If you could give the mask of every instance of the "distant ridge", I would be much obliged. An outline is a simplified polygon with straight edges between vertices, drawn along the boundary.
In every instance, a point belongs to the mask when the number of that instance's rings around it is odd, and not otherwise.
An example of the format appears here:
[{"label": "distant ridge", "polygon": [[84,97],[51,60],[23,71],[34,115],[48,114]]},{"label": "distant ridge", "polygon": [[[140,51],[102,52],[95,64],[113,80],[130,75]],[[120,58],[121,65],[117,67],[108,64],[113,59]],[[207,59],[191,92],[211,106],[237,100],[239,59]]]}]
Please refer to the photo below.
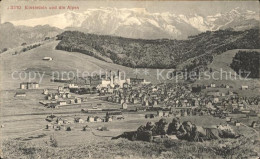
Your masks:
[{"label": "distant ridge", "polygon": [[220,54],[228,50],[237,49],[259,49],[259,29],[252,29],[244,31],[236,31],[229,29],[227,30],[221,30],[212,32],[208,31],[194,36],[190,36],[188,40],[172,40],[166,39],[150,40],[134,39],[112,36],[108,36],[92,34],[87,34],[76,31],[66,31],[59,35],[57,40],[61,40],[55,49],[73,52],[80,52],[97,58],[106,61],[130,67],[151,68],[169,68],[184,67],[187,69],[195,69],[201,66],[205,66],[213,60],[213,55]]},{"label": "distant ridge", "polygon": [[81,31],[87,33],[91,33],[103,35],[111,35],[131,38],[152,39],[164,38],[175,39],[184,39],[191,35],[196,35],[199,33],[207,31],[215,31],[221,29],[231,28],[235,30],[247,30],[255,27],[259,27],[259,17],[258,13],[252,11],[239,8],[235,8],[225,13],[219,13],[212,15],[205,16],[197,14],[175,14],[167,12],[159,13],[153,13],[149,12],[144,8],[123,8],[119,9],[115,8],[97,8],[95,9],[88,9],[84,12],[80,13],[71,11],[64,13],[50,16],[25,20],[11,21],[15,25],[25,25],[30,26],[43,25],[47,24],[61,29]]}]

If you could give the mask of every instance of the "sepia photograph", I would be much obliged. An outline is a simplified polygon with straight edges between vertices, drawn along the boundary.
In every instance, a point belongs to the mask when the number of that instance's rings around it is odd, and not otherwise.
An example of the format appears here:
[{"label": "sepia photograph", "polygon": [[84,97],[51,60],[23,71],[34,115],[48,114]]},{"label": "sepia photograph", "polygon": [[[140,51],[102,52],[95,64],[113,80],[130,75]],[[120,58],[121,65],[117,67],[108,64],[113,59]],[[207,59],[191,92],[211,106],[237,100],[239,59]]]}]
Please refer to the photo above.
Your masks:
[{"label": "sepia photograph", "polygon": [[260,6],[259,1],[188,1],[110,0],[0,0],[0,159],[169,159],[260,159],[260,38],[259,25]]}]

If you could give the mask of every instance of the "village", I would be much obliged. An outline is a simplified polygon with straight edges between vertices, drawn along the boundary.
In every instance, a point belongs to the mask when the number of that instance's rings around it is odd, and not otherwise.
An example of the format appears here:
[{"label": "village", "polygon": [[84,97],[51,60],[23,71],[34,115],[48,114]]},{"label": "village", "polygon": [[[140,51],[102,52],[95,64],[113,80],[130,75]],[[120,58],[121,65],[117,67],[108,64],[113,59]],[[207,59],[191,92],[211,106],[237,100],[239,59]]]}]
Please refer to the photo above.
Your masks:
[{"label": "village", "polygon": [[[53,110],[45,119],[46,123],[45,129],[52,129],[59,130],[63,129],[69,131],[73,130],[73,125],[78,123],[82,124],[85,123],[82,128],[84,131],[88,123],[117,122],[123,122],[129,118],[130,114],[141,114],[140,118],[148,121],[152,119],[168,118],[170,119],[178,117],[179,118],[189,116],[202,116],[200,117],[209,116],[222,119],[227,123],[216,123],[216,125],[221,124],[230,124],[239,128],[241,120],[237,117],[252,118],[251,123],[246,123],[249,127],[256,128],[259,124],[259,113],[260,98],[254,97],[249,98],[245,97],[240,97],[238,93],[234,91],[231,86],[223,84],[219,85],[212,83],[209,85],[201,85],[190,83],[175,83],[177,84],[168,83],[154,84],[141,78],[136,78],[121,79],[121,72],[118,70],[115,75],[111,73],[107,76],[102,76],[98,78],[89,77],[85,78],[79,77],[69,80],[57,79],[51,81],[62,84],[56,89],[43,89],[42,94],[45,99],[38,102],[44,107]],[[41,89],[40,84],[36,82],[28,82],[26,83],[20,83],[20,90],[26,90]],[[73,108],[79,111],[66,112],[70,114],[76,114],[72,117],[66,117],[52,112],[55,110],[61,111],[69,108]],[[27,93],[20,91],[15,94],[16,97],[25,97]],[[241,90],[248,90],[249,86],[241,85]],[[109,123],[105,129],[108,130]]]}]

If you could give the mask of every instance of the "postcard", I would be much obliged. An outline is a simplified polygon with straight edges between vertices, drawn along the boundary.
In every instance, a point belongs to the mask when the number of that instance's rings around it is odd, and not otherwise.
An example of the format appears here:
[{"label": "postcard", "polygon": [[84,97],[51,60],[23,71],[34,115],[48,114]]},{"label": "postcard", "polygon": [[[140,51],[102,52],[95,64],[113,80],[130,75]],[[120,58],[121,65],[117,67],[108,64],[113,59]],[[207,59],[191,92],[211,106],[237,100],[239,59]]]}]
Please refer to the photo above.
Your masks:
[{"label": "postcard", "polygon": [[229,158],[258,159],[260,155],[260,47],[259,24],[259,1],[158,1],[142,0],[138,1],[110,0],[87,1],[81,0],[1,0],[0,4],[0,115],[0,159],[82,159],[91,158],[104,159],[172,158],[188,159]]}]

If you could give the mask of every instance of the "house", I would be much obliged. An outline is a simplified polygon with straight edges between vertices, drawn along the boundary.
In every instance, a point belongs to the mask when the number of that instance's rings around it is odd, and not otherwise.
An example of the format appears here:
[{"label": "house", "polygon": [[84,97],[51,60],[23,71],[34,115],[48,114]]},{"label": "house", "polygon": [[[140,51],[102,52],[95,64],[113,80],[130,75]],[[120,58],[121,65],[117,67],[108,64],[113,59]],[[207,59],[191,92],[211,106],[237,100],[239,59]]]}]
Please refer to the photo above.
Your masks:
[{"label": "house", "polygon": [[110,111],[112,112],[107,112],[106,115],[106,117],[112,117],[112,119],[121,119],[119,120],[124,119],[124,117],[121,111]]},{"label": "house", "polygon": [[75,103],[80,104],[81,102],[81,98],[76,98],[75,101]]},{"label": "house", "polygon": [[122,109],[127,109],[127,103],[123,103],[122,105]]},{"label": "house", "polygon": [[134,104],[138,103],[138,100],[135,96],[132,100],[133,105]]},{"label": "house", "polygon": [[48,89],[44,89],[43,92],[44,95],[48,95]]},{"label": "house", "polygon": [[20,83],[20,89],[27,89],[27,83]]},{"label": "house", "polygon": [[230,117],[226,117],[226,122],[231,122],[232,118]]},{"label": "house", "polygon": [[213,107],[212,102],[208,102],[206,106],[208,108],[212,108]]},{"label": "house", "polygon": [[215,88],[216,86],[216,84],[212,83],[211,82],[210,87]]},{"label": "house", "polygon": [[52,61],[54,59],[51,57],[45,57],[41,60],[48,61]]},{"label": "house", "polygon": [[154,118],[156,116],[153,114],[147,114],[146,113],[145,118]]},{"label": "house", "polygon": [[59,97],[56,93],[54,96],[54,99],[56,99],[56,101]]},{"label": "house", "polygon": [[71,83],[67,86],[70,88],[78,88],[78,86],[73,83]]},{"label": "house", "polygon": [[25,97],[26,95],[26,93],[24,92],[16,92],[15,97]]},{"label": "house", "polygon": [[87,120],[89,122],[94,122],[95,121],[93,116],[89,116]]},{"label": "house", "polygon": [[163,117],[163,111],[157,111],[157,116],[159,117]]},{"label": "house", "polygon": [[145,106],[149,106],[149,104],[148,100],[144,100],[142,105]]},{"label": "house", "polygon": [[130,78],[130,81],[129,79],[130,84],[135,85],[137,85],[142,83],[146,80],[142,79],[136,78]]},{"label": "house", "polygon": [[236,121],[235,120],[235,124],[234,122],[235,126],[240,126],[242,124],[240,122]]},{"label": "house", "polygon": [[66,105],[67,104],[66,101],[58,101],[58,105]]},{"label": "house", "polygon": [[104,127],[98,127],[97,130],[102,131],[108,131],[108,128],[103,126]]},{"label": "house", "polygon": [[66,93],[66,96],[67,98],[71,98],[71,94],[70,93]]},{"label": "house", "polygon": [[231,91],[229,91],[228,94],[229,95],[231,96],[235,94]]},{"label": "house", "polygon": [[66,98],[66,94],[62,94],[62,98]]},{"label": "house", "polygon": [[24,83],[20,83],[20,89],[35,89],[39,88],[39,83],[35,82],[22,82]]},{"label": "house", "polygon": [[158,101],[157,100],[153,100],[153,106],[157,106],[158,105]]},{"label": "house", "polygon": [[146,111],[146,107],[137,107],[136,110],[136,112],[142,112]]},{"label": "house", "polygon": [[106,117],[106,122],[112,122],[113,119],[110,117]]},{"label": "house", "polygon": [[94,121],[97,122],[102,122],[102,119],[100,117],[96,116],[95,118],[94,116]]},{"label": "house", "polygon": [[246,90],[250,88],[246,85],[242,85],[241,88],[241,90]]},{"label": "house", "polygon": [[28,88],[26,89],[35,89],[39,88],[39,83],[35,82],[29,82],[31,83],[26,83],[28,84]]},{"label": "house", "polygon": [[126,101],[122,98],[118,101],[120,101],[120,104],[122,104]]},{"label": "house", "polygon": [[219,98],[215,97],[213,100],[214,103],[218,103],[219,102]]},{"label": "house", "polygon": [[57,118],[56,122],[59,126],[60,125],[64,124],[63,120],[61,118]]},{"label": "house", "polygon": [[252,128],[256,128],[258,126],[256,121],[253,121],[251,125]]},{"label": "house", "polygon": [[84,120],[81,118],[75,118],[74,121],[76,123],[84,123]]},{"label": "house", "polygon": [[59,93],[63,92],[63,87],[62,86],[58,86],[58,92],[61,92]]},{"label": "house", "polygon": [[73,99],[72,99],[68,102],[71,104],[75,104],[75,100]]},{"label": "house", "polygon": [[163,114],[164,117],[169,117],[169,111],[164,111]]},{"label": "house", "polygon": [[183,109],[181,112],[181,116],[187,116],[187,111]]}]

